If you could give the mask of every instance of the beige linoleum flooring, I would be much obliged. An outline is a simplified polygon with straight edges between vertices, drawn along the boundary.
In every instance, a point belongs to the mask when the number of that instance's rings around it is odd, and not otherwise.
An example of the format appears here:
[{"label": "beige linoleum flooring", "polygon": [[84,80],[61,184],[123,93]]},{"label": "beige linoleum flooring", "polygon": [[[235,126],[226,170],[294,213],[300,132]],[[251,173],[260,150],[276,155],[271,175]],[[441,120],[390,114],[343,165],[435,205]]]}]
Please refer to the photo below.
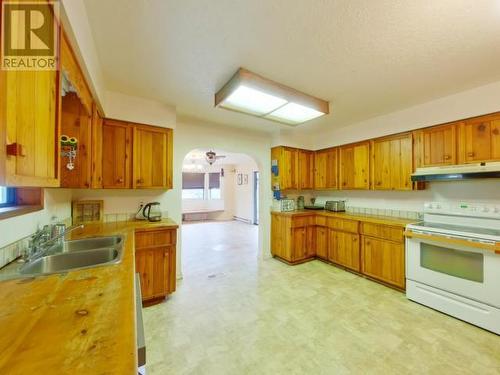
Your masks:
[{"label": "beige linoleum flooring", "polygon": [[144,310],[147,345],[147,369],[149,374],[365,374],[500,374],[500,336],[488,332],[407,300],[403,294],[318,261],[291,267],[273,259],[259,260],[256,255],[257,241],[257,227],[237,222],[189,224],[183,227],[183,280],[179,282],[177,292],[166,302]]}]

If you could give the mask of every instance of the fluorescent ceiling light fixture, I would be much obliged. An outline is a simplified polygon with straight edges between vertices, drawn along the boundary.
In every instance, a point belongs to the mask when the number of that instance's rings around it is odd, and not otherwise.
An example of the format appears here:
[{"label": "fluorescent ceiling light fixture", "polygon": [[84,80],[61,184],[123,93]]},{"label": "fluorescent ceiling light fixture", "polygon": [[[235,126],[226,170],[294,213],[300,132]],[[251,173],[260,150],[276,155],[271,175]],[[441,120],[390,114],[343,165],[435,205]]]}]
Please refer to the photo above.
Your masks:
[{"label": "fluorescent ceiling light fixture", "polygon": [[288,103],[269,114],[265,117],[273,120],[287,122],[291,124],[299,124],[313,119],[324,115],[324,113],[308,107],[299,104],[293,103]]},{"label": "fluorescent ceiling light fixture", "polygon": [[262,77],[241,67],[230,80],[215,95],[215,106],[226,109],[244,113],[290,125],[297,125],[329,113],[329,103],[325,101]]},{"label": "fluorescent ceiling light fixture", "polygon": [[264,115],[282,106],[288,102],[286,100],[243,85],[240,85],[224,102],[224,108],[247,112],[257,115]]}]

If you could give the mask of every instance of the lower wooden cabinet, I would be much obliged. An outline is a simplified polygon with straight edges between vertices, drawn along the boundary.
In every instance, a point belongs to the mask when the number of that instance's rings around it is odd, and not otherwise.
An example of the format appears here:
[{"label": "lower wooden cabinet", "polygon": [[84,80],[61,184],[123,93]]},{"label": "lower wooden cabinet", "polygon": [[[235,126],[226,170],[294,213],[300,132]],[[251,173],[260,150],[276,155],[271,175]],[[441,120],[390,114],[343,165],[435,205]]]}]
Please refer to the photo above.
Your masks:
[{"label": "lower wooden cabinet", "polygon": [[405,288],[405,250],[403,242],[395,242],[377,238],[362,236],[362,273],[374,278],[403,289]]},{"label": "lower wooden cabinet", "polygon": [[316,227],[312,225],[313,217],[303,216],[293,218],[279,215],[272,215],[271,224],[271,254],[289,263],[299,263],[316,256]]},{"label": "lower wooden cabinet", "polygon": [[360,272],[360,254],[359,235],[345,232],[336,231],[329,229],[329,236],[328,259],[332,262],[356,271]]},{"label": "lower wooden cabinet", "polygon": [[320,226],[316,226],[316,242],[315,246],[316,252],[316,256],[322,259],[328,259],[328,246],[329,242],[328,239],[329,231],[327,227]]},{"label": "lower wooden cabinet", "polygon": [[143,302],[150,304],[156,302],[160,302],[169,294],[173,293],[176,288],[176,229],[168,229],[157,228],[153,229],[145,229],[137,230],[135,234],[135,261],[136,271],[140,276]]}]

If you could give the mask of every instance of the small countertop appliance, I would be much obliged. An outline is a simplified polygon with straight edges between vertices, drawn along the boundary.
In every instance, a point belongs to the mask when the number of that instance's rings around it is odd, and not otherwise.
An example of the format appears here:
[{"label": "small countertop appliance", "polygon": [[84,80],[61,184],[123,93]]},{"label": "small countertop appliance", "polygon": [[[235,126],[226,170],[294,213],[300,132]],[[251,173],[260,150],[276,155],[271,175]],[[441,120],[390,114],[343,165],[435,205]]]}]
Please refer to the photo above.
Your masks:
[{"label": "small countertop appliance", "polygon": [[152,202],[143,206],[141,205],[136,215],[136,219],[143,220],[147,220],[151,222],[156,222],[161,220],[162,216],[159,202]]}]

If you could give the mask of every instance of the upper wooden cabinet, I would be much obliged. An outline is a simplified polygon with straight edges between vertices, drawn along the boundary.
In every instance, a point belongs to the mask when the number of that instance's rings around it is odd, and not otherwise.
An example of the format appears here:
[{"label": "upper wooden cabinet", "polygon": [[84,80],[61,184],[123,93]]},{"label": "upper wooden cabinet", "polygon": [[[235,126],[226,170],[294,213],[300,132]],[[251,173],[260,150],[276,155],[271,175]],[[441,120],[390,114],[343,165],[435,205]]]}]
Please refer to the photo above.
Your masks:
[{"label": "upper wooden cabinet", "polygon": [[452,165],[457,163],[456,148],[457,150],[457,123],[453,123],[422,129],[417,131],[419,147],[418,154],[419,152],[417,165],[423,167],[437,166]]},{"label": "upper wooden cabinet", "polygon": [[58,140],[60,135],[58,110],[59,106],[59,95],[57,91],[59,78],[59,73],[55,71],[10,71],[0,70],[0,185],[12,186],[59,187],[59,171],[58,164],[59,144]]},{"label": "upper wooden cabinet", "polygon": [[99,113],[97,107],[94,102],[92,114],[91,135],[92,143],[91,158],[92,162],[91,169],[91,188],[103,188],[103,183],[102,179],[103,151],[102,147],[103,145],[102,141],[103,133],[103,119]]},{"label": "upper wooden cabinet", "polygon": [[277,184],[279,186],[279,190],[283,190],[298,189],[297,176],[297,170],[298,156],[297,149],[280,146],[271,149],[271,159],[277,162],[278,170],[278,176],[273,175],[272,180],[273,190]]},{"label": "upper wooden cabinet", "polygon": [[371,149],[372,157],[372,188],[376,190],[412,190],[413,183],[411,181],[411,175],[413,171],[413,137],[412,133],[406,133],[393,136],[373,140]]},{"label": "upper wooden cabinet", "polygon": [[317,189],[338,189],[338,148],[332,148],[330,149],[316,151],[314,155],[314,187]]},{"label": "upper wooden cabinet", "polygon": [[297,151],[298,155],[298,161],[297,184],[299,189],[314,189],[314,152],[300,149]]},{"label": "upper wooden cabinet", "polygon": [[370,145],[368,141],[340,147],[340,178],[341,184],[340,188],[344,190],[357,189],[369,189],[370,187],[369,175],[370,167]]},{"label": "upper wooden cabinet", "polygon": [[120,121],[105,119],[103,123],[102,130],[103,145],[102,154],[102,184],[103,188],[131,188],[131,173],[132,128],[128,123]]},{"label": "upper wooden cabinet", "polygon": [[472,163],[494,161],[500,160],[500,115],[490,115],[488,116],[482,116],[478,118],[468,120],[462,123],[459,128],[459,163]]},{"label": "upper wooden cabinet", "polygon": [[133,188],[160,188],[167,189],[172,188],[172,129],[138,125],[134,125],[133,148]]}]

